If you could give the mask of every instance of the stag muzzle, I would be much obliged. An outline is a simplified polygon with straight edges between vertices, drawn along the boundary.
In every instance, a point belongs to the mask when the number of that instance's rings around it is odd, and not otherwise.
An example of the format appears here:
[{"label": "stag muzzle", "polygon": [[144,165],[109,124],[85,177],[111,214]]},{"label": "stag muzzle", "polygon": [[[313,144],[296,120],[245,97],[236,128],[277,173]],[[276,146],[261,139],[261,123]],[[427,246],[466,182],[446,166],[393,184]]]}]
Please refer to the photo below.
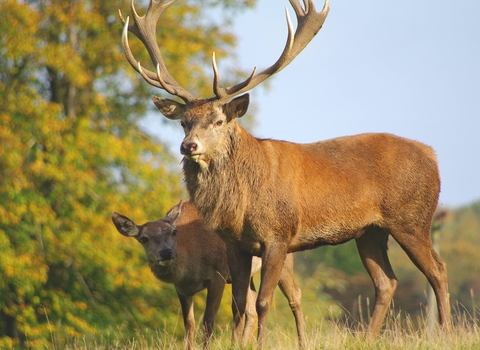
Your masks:
[{"label": "stag muzzle", "polygon": [[183,141],[180,147],[180,151],[182,155],[189,156],[193,155],[196,152],[198,148],[198,144],[194,142],[187,142]]},{"label": "stag muzzle", "polygon": [[203,154],[205,150],[201,143],[200,143],[196,137],[189,137],[187,136],[183,141],[180,147],[180,150],[181,154],[185,156],[185,158],[192,160],[198,163],[199,163]]},{"label": "stag muzzle", "polygon": [[155,263],[161,266],[170,266],[173,262],[173,253],[172,249],[164,249],[159,252],[159,257]]}]

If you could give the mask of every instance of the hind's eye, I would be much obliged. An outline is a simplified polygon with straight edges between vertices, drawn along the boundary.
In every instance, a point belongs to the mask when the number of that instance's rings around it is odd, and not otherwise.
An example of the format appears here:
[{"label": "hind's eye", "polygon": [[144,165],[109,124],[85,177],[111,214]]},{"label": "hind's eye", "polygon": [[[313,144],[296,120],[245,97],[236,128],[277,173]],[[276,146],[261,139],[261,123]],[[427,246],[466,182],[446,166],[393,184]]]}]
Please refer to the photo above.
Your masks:
[{"label": "hind's eye", "polygon": [[222,126],[223,122],[223,120],[220,120],[216,122],[215,125],[215,126],[219,127],[217,126]]},{"label": "hind's eye", "polygon": [[149,241],[148,237],[142,237],[139,239],[140,243],[145,244],[149,242]]},{"label": "hind's eye", "polygon": [[176,236],[178,232],[177,230],[174,230],[172,233],[173,236]]},{"label": "hind's eye", "polygon": [[181,128],[185,128],[185,124],[182,120],[180,123],[180,125],[183,127]]}]

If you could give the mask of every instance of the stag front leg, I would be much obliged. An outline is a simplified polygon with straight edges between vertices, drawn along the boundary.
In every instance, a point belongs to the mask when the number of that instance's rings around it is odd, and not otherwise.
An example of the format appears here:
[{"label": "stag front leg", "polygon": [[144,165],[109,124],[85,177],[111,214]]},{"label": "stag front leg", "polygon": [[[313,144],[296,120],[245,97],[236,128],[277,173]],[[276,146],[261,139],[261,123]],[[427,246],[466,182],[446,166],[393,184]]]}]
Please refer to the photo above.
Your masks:
[{"label": "stag front leg", "polygon": [[283,243],[278,243],[266,245],[262,258],[261,281],[256,307],[258,316],[258,333],[257,342],[259,347],[262,347],[266,334],[266,323],[269,310],[273,297],[274,291],[279,281],[281,272],[284,264],[287,253],[287,246]]},{"label": "stag front leg", "polygon": [[252,257],[241,252],[233,245],[227,245],[227,255],[229,267],[232,279],[232,302],[233,324],[232,334],[234,342],[238,343],[242,338],[243,330],[245,323],[245,313],[247,301],[247,295],[250,283],[251,269]]}]

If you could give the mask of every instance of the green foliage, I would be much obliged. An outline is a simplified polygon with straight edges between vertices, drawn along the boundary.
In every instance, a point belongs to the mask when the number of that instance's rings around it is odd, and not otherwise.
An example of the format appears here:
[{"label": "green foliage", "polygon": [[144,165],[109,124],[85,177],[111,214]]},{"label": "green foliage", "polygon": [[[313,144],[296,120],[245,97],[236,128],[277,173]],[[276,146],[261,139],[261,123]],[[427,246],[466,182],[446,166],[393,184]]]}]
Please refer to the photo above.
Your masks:
[{"label": "green foliage", "polygon": [[301,261],[301,265],[302,273],[309,275],[313,274],[318,265],[323,265],[327,267],[331,267],[341,271],[349,275],[353,275],[359,272],[365,271],[357,250],[356,244],[353,240],[338,246],[324,246],[311,251],[307,251],[301,254],[303,258]]},{"label": "green foliage", "polygon": [[[127,213],[140,222],[159,218],[184,195],[179,174],[172,171],[174,159],[161,142],[141,130],[138,124],[150,104],[148,85],[136,75],[126,61],[120,43],[122,28],[116,10],[129,11],[131,1],[30,1],[2,0],[0,6],[0,126],[0,255],[0,348],[19,345],[31,347],[52,346],[62,347],[66,339],[80,338],[122,327],[129,334],[143,328],[161,329],[165,323],[177,325],[178,305],[174,289],[155,280],[145,263],[142,248],[129,243],[114,230],[110,217],[112,210]],[[207,94],[207,79],[203,71],[214,47],[218,55],[231,56],[235,37],[225,29],[223,17],[206,27],[202,19],[211,6],[217,6],[221,0],[207,6],[199,0],[177,3],[166,13],[165,21],[169,29],[158,32],[170,71],[187,88]],[[147,62],[145,50],[132,39],[133,48],[142,62]],[[225,1],[225,7],[230,10],[244,5],[244,1]],[[183,327],[178,327],[177,335],[183,333]],[[145,4],[138,2],[139,13]]]},{"label": "green foliage", "polygon": [[478,247],[480,247],[480,201],[470,205],[454,210],[448,212],[443,226],[439,233],[440,237],[440,253],[447,263],[449,280],[449,290],[454,301],[457,301],[471,311],[474,306],[480,306],[480,261],[478,258]]}]

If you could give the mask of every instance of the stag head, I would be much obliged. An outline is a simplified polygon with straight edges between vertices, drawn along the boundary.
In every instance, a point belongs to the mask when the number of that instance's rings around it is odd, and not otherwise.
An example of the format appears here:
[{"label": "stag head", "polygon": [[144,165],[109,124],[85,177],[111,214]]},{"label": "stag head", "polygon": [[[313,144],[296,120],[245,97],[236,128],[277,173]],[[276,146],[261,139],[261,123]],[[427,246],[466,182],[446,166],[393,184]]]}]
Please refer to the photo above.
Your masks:
[{"label": "stag head", "polygon": [[[214,53],[212,57],[212,63],[214,75],[213,82],[213,90],[214,96],[210,98],[196,98],[189,92],[179,85],[170,75],[164,63],[160,50],[156,41],[156,25],[162,14],[175,0],[155,2],[151,0],[145,16],[139,16],[136,11],[132,0],[131,12],[135,24],[129,25],[129,16],[125,20],[119,11],[120,17],[124,25],[122,41],[127,59],[131,65],[149,84],[164,90],[171,95],[179,97],[184,103],[179,102],[169,99],[153,96],[153,102],[165,117],[174,120],[180,120],[186,136],[181,145],[181,153],[187,158],[195,161],[202,165],[208,165],[209,160],[217,152],[227,151],[225,147],[221,149],[217,146],[212,150],[211,145],[219,145],[223,146],[230,138],[231,133],[237,126],[235,119],[241,117],[246,113],[249,103],[249,95],[244,93],[252,89],[271,76],[286,67],[309,43],[322,27],[329,11],[329,0],[325,0],[322,11],[317,14],[313,0],[303,0],[303,6],[296,0],[289,0],[297,19],[297,27],[295,32],[287,10],[286,14],[288,33],[286,44],[278,60],[271,66],[258,73],[255,67],[247,79],[237,84],[225,88],[220,86],[220,79]],[[156,68],[155,72],[145,69],[134,57],[128,44],[128,30],[140,39],[148,50],[151,60]]]}]

